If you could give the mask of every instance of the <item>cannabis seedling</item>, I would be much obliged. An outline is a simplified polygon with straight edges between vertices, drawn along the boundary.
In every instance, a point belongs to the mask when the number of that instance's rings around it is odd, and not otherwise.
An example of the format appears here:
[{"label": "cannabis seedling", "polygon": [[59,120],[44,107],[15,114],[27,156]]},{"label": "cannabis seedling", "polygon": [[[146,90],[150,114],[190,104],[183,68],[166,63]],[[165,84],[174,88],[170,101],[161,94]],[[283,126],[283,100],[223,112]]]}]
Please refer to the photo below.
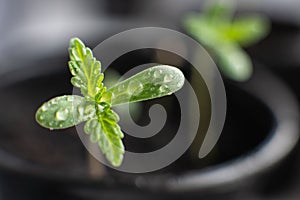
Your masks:
[{"label": "cannabis seedling", "polygon": [[113,111],[110,107],[120,104],[141,101],[169,95],[178,90],[183,86],[185,78],[181,71],[177,68],[165,65],[160,65],[149,68],[119,83],[108,89],[103,85],[104,74],[101,71],[101,64],[93,55],[92,51],[87,47],[77,38],[73,38],[70,42],[69,53],[70,55],[69,68],[72,75],[71,82],[75,87],[79,88],[83,96],[73,95],[67,95],[56,97],[43,104],[36,112],[36,121],[42,126],[51,130],[56,129],[62,129],[74,126],[82,122],[86,122],[84,126],[85,133],[90,134],[90,138],[92,142],[98,143],[102,153],[106,155],[107,160],[114,166],[120,166],[122,162],[125,150],[121,139],[125,137],[118,124],[119,118],[118,114]]},{"label": "cannabis seedling", "polygon": [[250,58],[246,52],[241,48],[249,46],[262,39],[268,34],[270,25],[268,20],[264,17],[258,14],[246,15],[233,18],[234,11],[229,4],[215,3],[208,6],[201,14],[195,13],[187,15],[184,19],[184,26],[187,31],[209,50],[219,63],[220,68],[225,75],[230,78],[239,81],[247,80],[251,76],[253,69],[252,63]]}]

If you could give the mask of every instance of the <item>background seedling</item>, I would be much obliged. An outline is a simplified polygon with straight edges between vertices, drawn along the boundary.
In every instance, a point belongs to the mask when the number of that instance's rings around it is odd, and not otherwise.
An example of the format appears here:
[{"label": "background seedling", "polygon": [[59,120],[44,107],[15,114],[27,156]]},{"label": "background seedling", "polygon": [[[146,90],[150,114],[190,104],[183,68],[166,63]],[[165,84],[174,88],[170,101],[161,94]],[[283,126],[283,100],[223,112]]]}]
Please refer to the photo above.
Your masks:
[{"label": "background seedling", "polygon": [[241,47],[247,47],[257,42],[263,38],[269,33],[270,25],[269,21],[261,15],[256,14],[233,17],[234,12],[233,5],[222,3],[214,3],[205,8],[202,13],[191,13],[184,18],[184,27],[191,35],[209,50],[218,62],[221,70],[226,76],[234,80],[241,81],[247,80],[251,76],[253,69],[252,62],[249,56]]}]

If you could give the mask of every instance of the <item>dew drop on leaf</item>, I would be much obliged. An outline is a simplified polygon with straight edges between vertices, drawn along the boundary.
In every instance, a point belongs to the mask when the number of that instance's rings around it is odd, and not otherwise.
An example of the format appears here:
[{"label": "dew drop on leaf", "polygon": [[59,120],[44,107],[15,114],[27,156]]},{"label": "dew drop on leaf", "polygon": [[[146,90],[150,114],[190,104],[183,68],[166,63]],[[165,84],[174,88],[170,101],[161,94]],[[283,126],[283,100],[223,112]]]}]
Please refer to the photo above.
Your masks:
[{"label": "dew drop on leaf", "polygon": [[118,85],[118,90],[120,93],[123,89],[124,90],[125,87],[122,83],[119,87]]},{"label": "dew drop on leaf", "polygon": [[73,102],[74,100],[75,99],[71,96],[68,96],[67,99],[68,102]]},{"label": "dew drop on leaf", "polygon": [[173,75],[171,74],[166,74],[164,77],[164,82],[166,83],[172,81],[173,77]]},{"label": "dew drop on leaf", "polygon": [[91,114],[95,111],[95,107],[92,105],[90,104],[86,106],[84,110],[84,114],[86,115],[90,115]]},{"label": "dew drop on leaf", "polygon": [[56,113],[56,118],[58,121],[62,121],[67,119],[69,111],[66,109],[59,109]]},{"label": "dew drop on leaf", "polygon": [[73,77],[72,79],[71,77],[71,82],[75,87],[79,87],[80,88],[82,84],[81,80],[77,77]]},{"label": "dew drop on leaf", "polygon": [[162,73],[162,70],[160,69],[158,70],[156,70],[153,74],[154,78],[159,78]]},{"label": "dew drop on leaf", "polygon": [[160,85],[159,91],[162,93],[166,92],[168,90],[168,86],[166,85],[162,85],[161,87]]},{"label": "dew drop on leaf", "polygon": [[128,91],[131,95],[133,93],[138,94],[142,92],[143,90],[143,86],[141,82],[134,80],[130,81],[128,87]]},{"label": "dew drop on leaf", "polygon": [[94,75],[96,75],[100,74],[100,69],[98,68],[93,71]]},{"label": "dew drop on leaf", "polygon": [[46,105],[43,105],[41,109],[43,110],[41,111],[47,111],[47,109]]},{"label": "dew drop on leaf", "polygon": [[79,116],[83,116],[84,114],[84,106],[83,105],[79,105],[78,108],[78,112]]},{"label": "dew drop on leaf", "polygon": [[58,104],[56,102],[52,101],[48,104],[53,105]]},{"label": "dew drop on leaf", "polygon": [[151,76],[151,72],[150,71],[148,72],[147,73],[145,77],[148,78]]}]

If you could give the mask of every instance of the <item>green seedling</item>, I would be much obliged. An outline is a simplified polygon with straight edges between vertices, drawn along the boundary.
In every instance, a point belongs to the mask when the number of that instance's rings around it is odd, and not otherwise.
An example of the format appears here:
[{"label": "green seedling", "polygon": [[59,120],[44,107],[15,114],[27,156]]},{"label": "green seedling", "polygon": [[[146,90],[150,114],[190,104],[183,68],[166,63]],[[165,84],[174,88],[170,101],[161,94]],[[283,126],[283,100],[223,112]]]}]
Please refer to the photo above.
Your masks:
[{"label": "green seedling", "polygon": [[253,69],[253,65],[251,60],[247,53],[241,47],[247,47],[259,41],[269,33],[270,25],[269,21],[263,16],[256,14],[233,17],[234,9],[228,4],[215,3],[209,6],[201,13],[195,13],[187,15],[184,19],[184,28],[197,40],[207,48],[218,62],[221,70],[226,76],[234,80],[241,81],[247,80],[251,76]]},{"label": "green seedling", "polygon": [[108,161],[114,166],[120,166],[123,159],[125,150],[122,141],[124,136],[118,123],[119,119],[119,115],[110,108],[112,107],[121,104],[141,101],[160,97],[172,94],[182,87],[185,79],[183,73],[177,68],[165,65],[160,65],[149,68],[107,89],[102,82],[105,74],[101,73],[101,63],[93,55],[92,51],[87,47],[77,38],[73,38],[70,42],[69,53],[70,55],[69,68],[72,75],[71,82],[75,87],[79,88],[83,96],[73,95],[67,95],[56,97],[44,103],[36,112],[36,121],[42,126],[51,130],[56,129],[65,129],[79,124],[85,121],[84,129],[85,133],[90,135],[91,141],[98,144],[103,154],[105,154]]}]

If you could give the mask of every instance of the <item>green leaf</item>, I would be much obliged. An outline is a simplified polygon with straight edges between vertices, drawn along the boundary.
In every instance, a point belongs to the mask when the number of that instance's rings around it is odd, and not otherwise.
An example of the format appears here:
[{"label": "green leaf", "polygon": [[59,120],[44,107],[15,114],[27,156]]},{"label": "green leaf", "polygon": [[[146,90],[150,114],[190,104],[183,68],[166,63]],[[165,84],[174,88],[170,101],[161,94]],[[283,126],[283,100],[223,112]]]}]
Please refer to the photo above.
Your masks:
[{"label": "green leaf", "polygon": [[221,34],[227,29],[228,24],[221,23],[215,24],[217,23],[212,23],[205,18],[204,19],[202,15],[196,14],[191,14],[187,16],[186,15],[184,22],[184,26],[187,31],[197,40],[207,47],[213,48],[218,46],[224,42],[224,35]]},{"label": "green leaf", "polygon": [[199,13],[192,13],[186,16],[183,22],[184,26],[187,30],[191,34],[204,45],[209,46],[210,48],[219,46],[220,44],[228,42],[224,34],[231,26],[231,24],[233,13],[233,5],[230,5],[230,3],[224,4],[218,2],[216,3],[210,4],[206,6],[202,13],[198,14]]},{"label": "green leaf", "polygon": [[94,105],[85,101],[84,97],[73,95],[66,95],[64,96],[56,97],[46,102],[37,110],[36,115],[36,121],[42,126],[46,128],[55,129],[62,129],[66,128],[71,127],[80,123],[87,120],[94,115],[95,115],[96,109]]},{"label": "green leaf", "polygon": [[220,66],[221,71],[228,77],[236,81],[243,81],[248,80],[251,76],[253,71],[252,62],[250,58],[246,52],[238,46],[237,45],[229,44],[231,45],[226,45],[222,46],[216,50],[216,55],[217,55]]},{"label": "green leaf", "polygon": [[231,20],[233,15],[233,7],[234,5],[229,2],[226,3],[214,2],[213,3],[209,2],[209,6],[208,4],[204,9],[202,14],[201,14],[203,18],[207,19],[205,20],[211,23],[223,23]]},{"label": "green leaf", "polygon": [[178,90],[183,86],[185,78],[182,72],[177,68],[171,66],[165,65],[161,65],[152,67],[141,72],[117,84],[108,90],[111,94],[111,106],[115,105],[132,102],[136,102],[151,99],[160,97],[172,94]]},{"label": "green leaf", "polygon": [[69,68],[73,76],[71,79],[71,83],[76,87],[80,88],[83,95],[93,100],[99,92],[103,87],[102,81],[104,77],[103,73],[101,73],[101,66],[100,62],[96,60],[90,48],[85,47],[85,45],[77,38],[73,38],[70,42],[70,46],[69,51],[70,55]]},{"label": "green leaf", "polygon": [[122,162],[125,150],[121,139],[125,136],[123,134],[117,123],[119,120],[119,116],[112,110],[111,110],[109,105],[105,103],[98,104],[97,115],[97,119],[91,119],[85,124],[84,129],[86,133],[91,135],[91,142],[97,142],[99,146],[102,151],[106,156],[107,160],[114,166],[120,166]]},{"label": "green leaf", "polygon": [[158,66],[147,69],[124,81],[119,83],[107,91],[102,82],[104,77],[101,71],[101,67],[100,62],[93,57],[92,51],[83,44],[77,37],[70,41],[70,46],[69,50],[70,54],[69,68],[73,76],[70,81],[74,86],[79,88],[84,97],[73,95],[67,95],[54,98],[43,104],[36,112],[36,120],[41,126],[52,129],[61,129],[73,126],[85,121],[84,130],[90,137],[91,141],[97,143],[109,162],[114,166],[120,166],[122,162],[125,152],[122,140],[124,136],[118,124],[119,117],[110,107],[117,104],[140,101],[168,95],[180,89],[183,85],[185,80],[181,71],[175,67],[167,66]]},{"label": "green leaf", "polygon": [[264,17],[259,15],[254,15],[250,16],[242,16],[234,20],[231,27],[226,33],[227,36],[229,40],[236,42],[243,46],[248,46],[256,42],[265,37],[268,33],[270,29],[270,24],[268,20]]},{"label": "green leaf", "polygon": [[219,66],[225,75],[234,80],[243,81],[247,80],[251,76],[253,69],[252,63],[250,58],[242,48],[242,46],[248,46],[260,40],[268,34],[270,25],[267,19],[258,15],[251,15],[242,17],[240,16],[233,20],[232,19],[233,10],[225,4],[222,5],[218,3],[207,8],[202,14],[191,14],[186,17],[184,21],[185,29],[197,40],[202,44],[211,52],[213,57],[218,59]]}]

